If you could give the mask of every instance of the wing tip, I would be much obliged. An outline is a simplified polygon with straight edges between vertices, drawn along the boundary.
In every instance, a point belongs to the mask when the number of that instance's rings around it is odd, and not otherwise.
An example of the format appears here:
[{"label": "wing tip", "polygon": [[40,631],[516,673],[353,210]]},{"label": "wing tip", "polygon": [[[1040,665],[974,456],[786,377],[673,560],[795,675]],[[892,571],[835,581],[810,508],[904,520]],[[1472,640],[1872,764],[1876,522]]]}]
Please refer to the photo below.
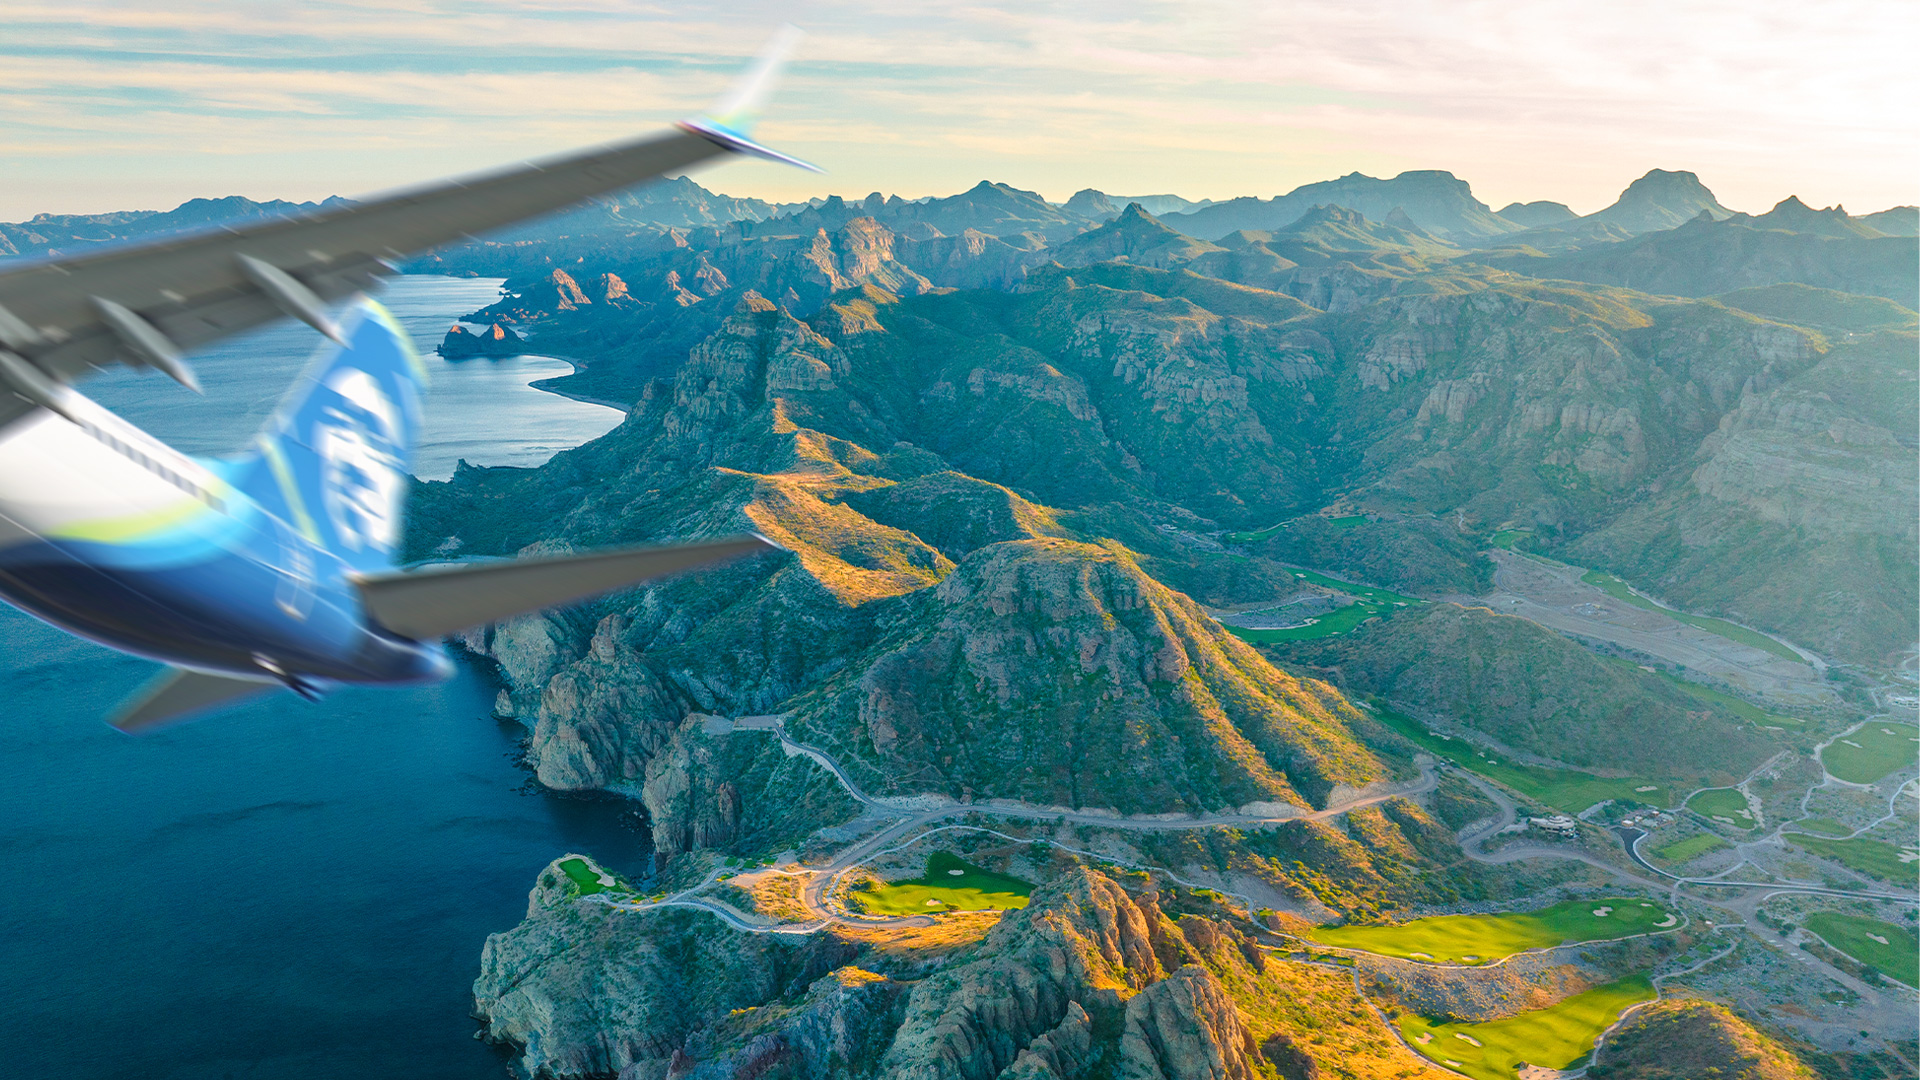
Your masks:
[{"label": "wing tip", "polygon": [[679,125],[682,129],[702,137],[729,151],[793,166],[818,174],[825,174],[824,168],[803,159],[774,150],[729,127],[720,121],[707,117],[695,117],[681,121]]}]

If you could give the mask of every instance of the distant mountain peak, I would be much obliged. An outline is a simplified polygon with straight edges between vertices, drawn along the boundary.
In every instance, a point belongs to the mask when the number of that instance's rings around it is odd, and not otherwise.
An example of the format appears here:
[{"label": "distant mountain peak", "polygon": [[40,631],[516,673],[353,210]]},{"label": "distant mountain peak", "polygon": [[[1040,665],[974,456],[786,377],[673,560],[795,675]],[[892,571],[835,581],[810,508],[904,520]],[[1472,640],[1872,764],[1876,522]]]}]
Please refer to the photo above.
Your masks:
[{"label": "distant mountain peak", "polygon": [[1714,221],[1734,216],[1691,171],[1652,169],[1629,185],[1612,205],[1581,220],[1617,226],[1634,235],[1676,228],[1706,211]]},{"label": "distant mountain peak", "polygon": [[1574,220],[1579,216],[1563,203],[1547,200],[1541,200],[1527,203],[1514,202],[1497,211],[1497,215],[1528,228],[1551,226]]},{"label": "distant mountain peak", "polygon": [[1085,217],[1103,217],[1117,214],[1120,209],[1106,193],[1087,187],[1075,193],[1063,206],[1067,212]]},{"label": "distant mountain peak", "polygon": [[1290,226],[1313,208],[1332,204],[1381,221],[1397,208],[1429,235],[1442,238],[1468,238],[1494,236],[1521,230],[1521,225],[1496,215],[1473,195],[1470,184],[1446,170],[1408,170],[1386,180],[1355,171],[1334,180],[1304,185],[1272,200],[1235,199],[1180,216],[1174,226],[1191,235],[1224,236],[1238,230],[1271,231]]}]

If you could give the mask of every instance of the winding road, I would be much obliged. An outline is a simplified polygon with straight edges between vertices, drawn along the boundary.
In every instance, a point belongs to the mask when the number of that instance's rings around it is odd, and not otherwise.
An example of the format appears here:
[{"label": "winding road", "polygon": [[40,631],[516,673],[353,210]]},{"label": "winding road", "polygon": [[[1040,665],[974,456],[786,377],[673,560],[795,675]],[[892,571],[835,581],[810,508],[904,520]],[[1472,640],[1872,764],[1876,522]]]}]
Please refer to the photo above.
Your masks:
[{"label": "winding road", "polygon": [[[757,919],[702,893],[728,871],[716,865],[701,882],[657,902],[600,893],[589,898],[621,910],[641,911],[659,907],[681,907],[706,911],[737,929],[755,933],[811,934],[834,924],[867,927],[923,927],[935,924],[931,916],[869,917],[846,910],[837,892],[848,871],[943,831],[976,831],[1019,843],[1031,840],[975,825],[940,823],[956,817],[978,815],[1027,820],[1063,821],[1102,828],[1155,832],[1266,826],[1292,821],[1323,821],[1392,799],[1433,791],[1443,768],[1471,784],[1494,803],[1499,813],[1491,820],[1457,837],[1465,857],[1484,864],[1502,864],[1537,858],[1578,861],[1644,888],[1682,897],[1681,886],[1694,885],[1766,891],[1740,907],[1751,907],[1766,896],[1791,893],[1916,903],[1914,896],[1786,883],[1683,878],[1654,867],[1639,852],[1640,829],[1615,828],[1633,865],[1654,876],[1647,878],[1587,851],[1557,845],[1519,844],[1488,853],[1482,845],[1518,820],[1518,805],[1496,786],[1470,772],[1420,756],[1416,781],[1382,786],[1322,810],[1286,806],[1260,814],[1132,815],[1037,805],[1002,799],[973,803],[928,796],[904,799],[875,796],[863,790],[831,752],[790,738],[782,714],[728,721],[712,717],[713,733],[769,733],[778,739],[786,755],[806,757],[828,771],[855,801],[874,815],[895,820],[847,847],[817,869],[797,865],[773,872],[802,879],[798,900],[812,919],[799,923]],[[1251,898],[1186,880],[1167,868],[1132,864],[1104,854],[1056,845],[1077,855],[1163,874],[1179,884],[1225,892],[1253,908]]]},{"label": "winding road", "polygon": [[[624,911],[642,911],[660,907],[682,907],[707,911],[737,929],[757,933],[814,933],[831,924],[855,926],[929,926],[935,922],[930,916],[874,917],[847,912],[835,894],[847,871],[938,831],[965,830],[989,833],[1018,843],[1031,841],[977,826],[935,823],[972,814],[1027,820],[1065,821],[1104,828],[1154,832],[1271,825],[1292,821],[1322,821],[1392,799],[1430,792],[1439,783],[1435,765],[1424,756],[1418,763],[1419,778],[1405,783],[1380,786],[1322,810],[1286,806],[1261,814],[1129,815],[1031,804],[1001,799],[969,804],[928,796],[905,799],[878,797],[866,792],[827,750],[793,740],[784,729],[785,716],[757,716],[728,721],[712,718],[709,730],[715,733],[771,732],[789,756],[805,756],[828,771],[856,802],[880,816],[899,819],[845,849],[819,868],[795,868],[776,872],[802,878],[799,901],[813,920],[805,923],[761,922],[713,899],[696,895],[719,880],[727,867],[717,866],[699,883],[656,902],[598,893],[587,898]],[[1188,881],[1164,867],[1131,864],[1108,855],[1054,844],[1076,854],[1138,869],[1153,870],[1184,886],[1213,888],[1254,907],[1249,897]]]}]

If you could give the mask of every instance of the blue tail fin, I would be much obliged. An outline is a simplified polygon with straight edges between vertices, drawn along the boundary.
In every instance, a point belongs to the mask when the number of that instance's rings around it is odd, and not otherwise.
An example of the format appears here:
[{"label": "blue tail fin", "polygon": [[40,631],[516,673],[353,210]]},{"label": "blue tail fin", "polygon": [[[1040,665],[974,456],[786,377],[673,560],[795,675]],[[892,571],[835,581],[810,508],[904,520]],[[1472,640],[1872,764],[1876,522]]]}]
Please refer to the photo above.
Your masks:
[{"label": "blue tail fin", "polygon": [[346,345],[326,348],[315,360],[256,438],[256,457],[243,462],[234,483],[268,510],[361,572],[391,569],[401,542],[413,451],[420,429],[426,372],[407,333],[384,307],[367,298],[356,302],[341,322]]}]

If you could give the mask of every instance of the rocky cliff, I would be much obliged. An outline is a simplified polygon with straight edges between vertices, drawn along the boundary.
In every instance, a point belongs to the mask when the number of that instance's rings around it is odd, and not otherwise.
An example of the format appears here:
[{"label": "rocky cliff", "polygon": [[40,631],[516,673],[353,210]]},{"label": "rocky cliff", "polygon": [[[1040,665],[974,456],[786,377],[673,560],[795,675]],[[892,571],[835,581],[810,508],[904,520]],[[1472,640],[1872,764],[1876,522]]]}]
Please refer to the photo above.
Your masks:
[{"label": "rocky cliff", "polygon": [[[556,863],[543,871],[530,900],[527,919],[511,931],[488,938],[475,987],[475,1009],[490,1039],[515,1045],[526,1074],[556,1077],[627,1075],[663,1080],[694,1035],[708,1035],[738,1011],[789,998],[796,1013],[887,1011],[886,990],[861,992],[867,982],[851,974],[837,978],[828,974],[852,956],[853,949],[827,938],[792,938],[734,932],[704,913],[672,908],[636,915],[582,900]],[[797,1054],[812,1043],[797,1030],[782,1041]],[[822,1039],[815,1052],[831,1053],[831,1039]],[[796,1030],[811,1026],[796,1018]]]},{"label": "rocky cliff", "polygon": [[[557,1078],[617,1074],[625,1080],[841,1077],[893,1080],[1078,1080],[1100,1075],[1152,1080],[1248,1080],[1277,1074],[1299,1080],[1326,1074],[1370,1078],[1425,1076],[1429,1067],[1402,1047],[1357,997],[1348,976],[1274,958],[1227,922],[1194,915],[1169,916],[1152,881],[1072,867],[1035,893],[1027,909],[1009,914],[974,947],[920,961],[910,948],[875,952],[828,935],[804,938],[743,934],[693,912],[620,913],[574,895],[556,868],[543,873],[525,924],[489,940],[475,997],[490,1038],[515,1045],[525,1072]],[[886,972],[931,963],[933,974],[906,983]]]}]

